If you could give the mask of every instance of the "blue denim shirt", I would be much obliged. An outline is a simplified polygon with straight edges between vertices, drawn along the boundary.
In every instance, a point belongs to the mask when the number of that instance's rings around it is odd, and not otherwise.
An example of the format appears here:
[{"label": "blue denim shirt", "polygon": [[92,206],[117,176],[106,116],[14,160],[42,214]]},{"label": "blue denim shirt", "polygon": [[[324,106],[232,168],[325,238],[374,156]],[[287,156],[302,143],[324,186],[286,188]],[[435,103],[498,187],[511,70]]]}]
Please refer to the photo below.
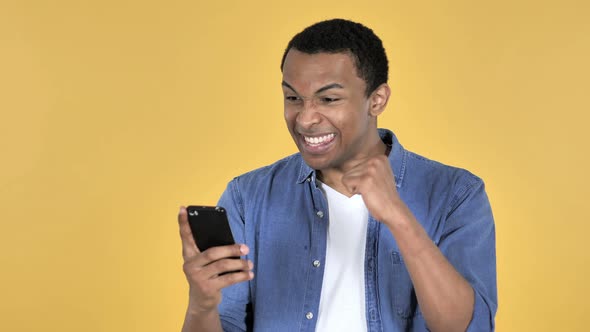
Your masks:
[{"label": "blue denim shirt", "polygon": [[[315,331],[323,276],[329,216],[326,199],[316,182],[316,172],[305,163],[300,154],[294,154],[273,164],[232,179],[218,204],[226,208],[236,242],[248,244],[250,251],[247,258],[253,261],[255,277],[249,282],[243,282],[224,289],[219,311],[224,331]],[[399,195],[444,255],[455,268],[473,287],[475,295],[474,313],[468,331],[493,331],[497,302],[495,248],[495,229],[492,213],[482,180],[465,170],[446,166],[405,150],[391,131],[380,129],[381,138],[392,146],[389,157]],[[428,331],[417,301],[413,286],[402,256],[394,238],[386,226],[369,215],[366,242],[365,264],[366,314],[368,331]]]}]

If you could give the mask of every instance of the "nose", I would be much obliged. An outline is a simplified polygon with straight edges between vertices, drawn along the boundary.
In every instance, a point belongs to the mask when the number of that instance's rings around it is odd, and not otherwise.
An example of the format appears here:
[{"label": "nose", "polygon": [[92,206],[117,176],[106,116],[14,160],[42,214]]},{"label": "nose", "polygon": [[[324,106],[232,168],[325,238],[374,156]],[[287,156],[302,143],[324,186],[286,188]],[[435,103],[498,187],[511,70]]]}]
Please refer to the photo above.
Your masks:
[{"label": "nose", "polygon": [[298,125],[303,128],[309,128],[314,125],[319,123],[321,120],[321,116],[317,109],[317,107],[313,101],[313,99],[307,99],[303,101],[303,104],[297,116],[296,120]]}]

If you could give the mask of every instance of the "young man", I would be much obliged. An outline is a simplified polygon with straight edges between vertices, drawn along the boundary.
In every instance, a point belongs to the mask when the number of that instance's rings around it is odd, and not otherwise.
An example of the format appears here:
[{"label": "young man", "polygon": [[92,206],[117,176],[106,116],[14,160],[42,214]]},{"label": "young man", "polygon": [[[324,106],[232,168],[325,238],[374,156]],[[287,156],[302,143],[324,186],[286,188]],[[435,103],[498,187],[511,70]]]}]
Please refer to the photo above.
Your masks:
[{"label": "young man", "polygon": [[[377,118],[385,109],[390,93],[387,83],[388,63],[381,41],[371,30],[358,23],[338,19],[316,23],[295,36],[286,49],[282,63],[285,120],[300,153],[240,176],[231,181],[218,204],[226,208],[237,245],[212,248],[201,253],[196,248],[187,221],[186,210],[181,208],[179,219],[183,248],[184,270],[190,285],[189,303],[183,331],[472,331],[492,331],[497,307],[495,259],[495,234],[492,214],[482,181],[467,171],[443,165],[405,150],[392,132],[377,128]],[[233,256],[246,256],[237,261]]]}]

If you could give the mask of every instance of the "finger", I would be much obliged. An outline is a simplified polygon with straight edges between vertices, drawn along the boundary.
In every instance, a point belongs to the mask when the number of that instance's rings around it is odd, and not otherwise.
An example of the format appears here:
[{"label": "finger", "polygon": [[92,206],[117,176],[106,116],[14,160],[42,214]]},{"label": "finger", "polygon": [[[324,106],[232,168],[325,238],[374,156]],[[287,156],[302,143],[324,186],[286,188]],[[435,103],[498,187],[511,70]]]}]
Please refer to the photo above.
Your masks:
[{"label": "finger", "polygon": [[240,272],[229,273],[218,277],[211,280],[212,286],[218,289],[222,289],[231,285],[246,281],[252,280],[254,277],[254,273],[251,271],[242,271]]},{"label": "finger", "polygon": [[202,266],[208,265],[216,261],[227,258],[238,257],[246,255],[249,251],[249,249],[246,245],[242,244],[233,244],[231,245],[212,247],[202,252],[197,259],[198,263]]},{"label": "finger", "polygon": [[221,275],[229,272],[233,273],[240,272],[246,272],[251,271],[253,267],[253,263],[251,261],[244,259],[240,259],[228,258],[216,261],[202,268],[201,272],[204,277],[210,279],[215,278]]},{"label": "finger", "polygon": [[353,195],[357,194],[357,186],[355,182],[356,181],[351,180],[345,181],[343,178],[342,182],[344,186],[348,192],[349,193]]},{"label": "finger", "polygon": [[362,171],[358,170],[357,171],[349,172],[343,175],[342,179],[342,183],[349,193],[353,194],[358,194],[359,192],[359,188],[362,181],[362,177],[363,175]]},{"label": "finger", "polygon": [[181,240],[182,242],[183,256],[186,261],[189,257],[193,257],[199,254],[199,251],[195,243],[194,239],[188,220],[187,209],[183,206],[181,206],[178,216],[178,220]]}]

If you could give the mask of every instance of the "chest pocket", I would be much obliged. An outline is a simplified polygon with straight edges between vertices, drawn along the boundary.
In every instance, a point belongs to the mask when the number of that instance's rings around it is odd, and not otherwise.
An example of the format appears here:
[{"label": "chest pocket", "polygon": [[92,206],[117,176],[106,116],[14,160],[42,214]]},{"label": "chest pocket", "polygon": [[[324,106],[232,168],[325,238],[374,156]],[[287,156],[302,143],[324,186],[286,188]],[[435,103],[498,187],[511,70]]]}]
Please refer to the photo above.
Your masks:
[{"label": "chest pocket", "polygon": [[401,318],[411,318],[415,315],[417,307],[417,300],[413,285],[410,277],[401,255],[398,251],[391,251],[391,258],[393,277],[393,281],[391,289],[393,302],[395,311]]}]

